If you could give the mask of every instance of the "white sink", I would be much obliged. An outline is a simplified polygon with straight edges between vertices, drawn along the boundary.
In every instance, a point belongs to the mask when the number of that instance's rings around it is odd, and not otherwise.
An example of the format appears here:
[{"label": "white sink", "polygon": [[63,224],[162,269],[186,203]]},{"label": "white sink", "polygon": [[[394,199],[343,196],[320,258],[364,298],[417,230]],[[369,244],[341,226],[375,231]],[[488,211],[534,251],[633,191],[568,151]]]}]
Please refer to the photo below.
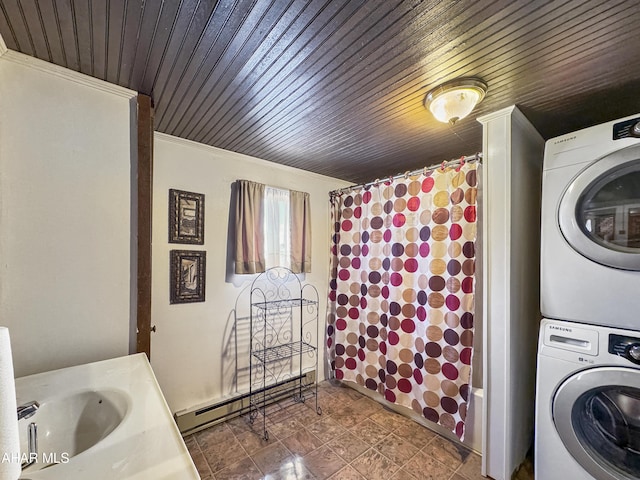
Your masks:
[{"label": "white sink", "polygon": [[37,424],[38,451],[45,455],[39,455],[38,461],[25,468],[22,472],[31,472],[55,465],[59,462],[65,461],[89,449],[104,439],[119,426],[124,419],[131,406],[131,399],[126,392],[115,390],[81,390],[71,393],[46,399],[40,406],[35,415],[20,422],[21,452],[28,452],[27,433],[28,424],[33,423]]},{"label": "white sink", "polygon": [[22,456],[28,452],[27,432],[30,423],[37,425],[38,450],[35,462],[23,470],[21,479],[27,480],[196,480],[200,478],[157,383],[145,354],[138,354],[29,376],[16,379],[16,393],[18,406],[35,400],[41,405],[33,416],[19,421]]}]

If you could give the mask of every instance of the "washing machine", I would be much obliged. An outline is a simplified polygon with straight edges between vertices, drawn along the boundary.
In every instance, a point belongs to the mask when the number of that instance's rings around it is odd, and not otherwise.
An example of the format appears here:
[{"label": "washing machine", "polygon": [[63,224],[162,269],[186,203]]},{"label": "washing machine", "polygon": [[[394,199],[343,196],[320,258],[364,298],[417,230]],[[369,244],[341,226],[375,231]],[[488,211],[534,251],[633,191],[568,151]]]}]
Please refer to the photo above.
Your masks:
[{"label": "washing machine", "polygon": [[546,142],[543,169],[541,230],[541,311],[543,317],[600,325],[640,330],[640,114],[554,138]]},{"label": "washing machine", "polygon": [[536,414],[534,458],[535,480],[628,480],[640,478],[640,332],[544,319],[541,324],[539,340],[536,397]]}]

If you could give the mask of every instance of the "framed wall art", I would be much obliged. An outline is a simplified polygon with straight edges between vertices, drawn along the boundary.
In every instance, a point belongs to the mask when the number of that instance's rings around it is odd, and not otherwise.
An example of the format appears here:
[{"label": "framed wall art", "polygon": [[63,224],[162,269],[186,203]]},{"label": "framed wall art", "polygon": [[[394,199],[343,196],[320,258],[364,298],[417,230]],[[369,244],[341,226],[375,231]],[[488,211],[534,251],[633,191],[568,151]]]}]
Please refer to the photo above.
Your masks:
[{"label": "framed wall art", "polygon": [[204,194],[190,192],[174,189],[169,189],[169,243],[179,243],[204,245]]},{"label": "framed wall art", "polygon": [[205,251],[170,250],[170,304],[201,302],[205,301],[206,254]]}]

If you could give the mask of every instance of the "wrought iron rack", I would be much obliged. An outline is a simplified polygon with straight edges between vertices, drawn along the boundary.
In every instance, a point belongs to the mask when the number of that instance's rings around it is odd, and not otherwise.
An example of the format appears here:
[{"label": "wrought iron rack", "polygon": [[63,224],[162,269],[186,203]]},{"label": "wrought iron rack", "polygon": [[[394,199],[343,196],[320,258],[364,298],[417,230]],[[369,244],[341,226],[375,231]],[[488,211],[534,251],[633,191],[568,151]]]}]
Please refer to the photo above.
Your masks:
[{"label": "wrought iron rack", "polygon": [[252,284],[250,291],[251,312],[250,317],[251,342],[250,353],[250,408],[249,419],[252,424],[261,413],[263,436],[267,441],[269,437],[266,424],[267,408],[272,402],[271,396],[281,398],[286,394],[291,394],[293,401],[297,403],[303,403],[310,397],[315,398],[315,411],[319,416],[322,412],[318,404],[316,372],[318,364],[318,292],[312,285],[302,284],[296,274],[284,267],[274,267],[259,275]]}]

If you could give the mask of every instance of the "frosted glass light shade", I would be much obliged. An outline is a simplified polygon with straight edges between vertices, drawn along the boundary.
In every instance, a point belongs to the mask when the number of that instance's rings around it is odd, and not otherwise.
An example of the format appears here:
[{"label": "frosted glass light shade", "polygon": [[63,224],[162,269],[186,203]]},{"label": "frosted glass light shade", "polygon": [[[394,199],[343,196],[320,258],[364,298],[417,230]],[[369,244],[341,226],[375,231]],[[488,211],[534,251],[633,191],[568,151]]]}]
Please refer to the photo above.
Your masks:
[{"label": "frosted glass light shade", "polygon": [[486,84],[477,78],[454,80],[441,85],[430,91],[425,98],[425,105],[432,113],[437,120],[446,123],[454,123],[459,120],[468,116],[478,103],[483,99],[487,89]]}]

